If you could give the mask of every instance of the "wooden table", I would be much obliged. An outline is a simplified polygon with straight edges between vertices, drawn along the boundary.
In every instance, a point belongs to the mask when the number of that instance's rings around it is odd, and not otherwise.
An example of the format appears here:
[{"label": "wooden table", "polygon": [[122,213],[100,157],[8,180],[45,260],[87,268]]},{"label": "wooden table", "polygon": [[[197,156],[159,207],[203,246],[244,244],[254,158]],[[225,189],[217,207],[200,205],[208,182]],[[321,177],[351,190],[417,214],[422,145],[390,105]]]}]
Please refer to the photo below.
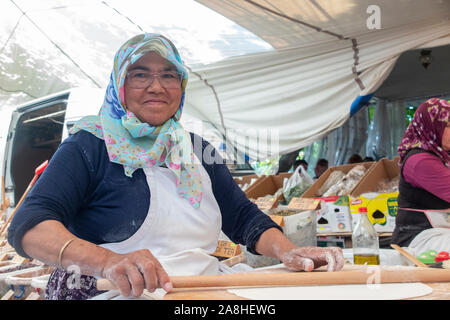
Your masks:
[{"label": "wooden table", "polygon": [[450,282],[447,282],[443,283],[426,283],[426,285],[430,286],[433,290],[434,291],[430,294],[420,297],[405,299],[406,300],[450,300]]},{"label": "wooden table", "polygon": [[[172,292],[165,295],[163,299],[166,300],[249,300],[232,293],[223,288],[182,288],[176,289]],[[433,289],[432,293],[424,296],[405,299],[406,300],[450,300],[450,282],[437,282],[435,283],[424,283]],[[274,268],[274,269],[263,271],[252,271],[255,272],[290,272],[283,268]],[[360,266],[349,265],[345,265],[344,270],[346,271],[358,268]]]},{"label": "wooden table", "polygon": [[[181,290],[181,288],[178,292],[169,293],[164,296],[164,300],[248,300],[248,299],[234,294],[222,289],[189,289]],[[405,299],[403,300],[450,300],[450,283],[446,282],[447,283],[427,283],[426,285],[430,286],[433,290],[432,293],[424,296]]]}]

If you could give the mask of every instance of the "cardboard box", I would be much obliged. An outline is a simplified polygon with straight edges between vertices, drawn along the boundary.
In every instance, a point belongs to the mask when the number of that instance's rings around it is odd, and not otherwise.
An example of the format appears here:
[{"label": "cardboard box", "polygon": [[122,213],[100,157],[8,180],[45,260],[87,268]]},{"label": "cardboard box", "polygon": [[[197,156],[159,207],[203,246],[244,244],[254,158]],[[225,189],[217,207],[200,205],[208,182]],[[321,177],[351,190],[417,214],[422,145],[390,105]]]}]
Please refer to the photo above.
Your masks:
[{"label": "cardboard box", "polygon": [[378,184],[385,179],[392,179],[398,177],[400,174],[400,169],[398,165],[399,157],[395,157],[393,160],[389,160],[386,158],[379,160],[366,174],[360,181],[351,193],[351,197],[357,197],[364,193],[372,192],[376,192]]},{"label": "cardboard box", "polygon": [[[250,188],[245,191],[246,194],[249,199],[257,199],[261,197],[264,197],[268,195],[274,195],[279,189],[283,187],[283,180],[290,177],[294,173],[283,173],[278,175],[272,175],[266,176],[262,179],[253,184]],[[275,203],[277,205],[279,201],[283,201],[284,197],[282,193],[277,196]]]},{"label": "cardboard box", "polygon": [[[293,172],[288,172],[290,173],[281,173],[277,175],[264,175],[256,182],[249,188],[246,191],[246,193],[251,191],[259,185],[263,183],[267,184],[269,180],[275,181],[276,185],[279,185],[281,180],[281,186],[279,187],[282,187],[284,178],[288,178],[292,176]],[[261,188],[260,186],[257,190],[257,192],[260,192]],[[276,189],[275,192],[277,191]]]},{"label": "cardboard box", "polygon": [[[290,241],[299,246],[316,245],[316,226],[315,215],[314,211],[299,211],[295,210],[285,209],[276,208],[268,212],[269,216],[283,228],[283,232]],[[283,215],[279,214],[284,211],[287,211],[291,214]]]},{"label": "cardboard box", "polygon": [[358,165],[363,165],[367,170],[366,175],[375,164],[377,162],[361,162],[363,163],[349,164],[331,167],[326,170],[310,188],[308,188],[302,196],[302,198],[314,198],[322,196],[316,193],[322,186],[326,181],[332,172],[338,170],[342,171],[346,174],[353,168]]},{"label": "cardboard box", "polygon": [[350,203],[350,210],[352,218],[352,225],[354,228],[359,220],[358,208],[363,206],[367,207],[368,218],[372,223],[376,231],[381,232],[393,232],[395,225],[395,220],[398,210],[398,205],[397,200],[398,196],[398,192],[384,193],[376,193],[379,183],[386,179],[392,180],[400,175],[400,170],[398,165],[399,157],[395,157],[393,161],[385,158],[381,159],[361,180],[352,192]]},{"label": "cardboard box", "polygon": [[350,196],[334,196],[330,197],[326,197],[316,198],[321,200],[321,208],[318,210],[316,210],[317,216],[317,234],[323,233],[340,232],[344,233],[352,231],[352,224],[350,212],[349,200]]},{"label": "cardboard box", "polygon": [[251,186],[253,185],[264,178],[266,176],[259,176],[255,174],[250,174],[252,175],[247,175],[238,177],[234,177],[234,181],[239,185],[241,189],[247,184],[250,184],[253,179],[254,181],[251,185],[246,188],[247,189]]},{"label": "cardboard box", "polygon": [[234,181],[238,184],[245,184],[250,182],[252,178],[253,179],[256,179],[261,178],[264,176],[259,177],[259,176],[255,174],[250,174],[252,175],[248,175],[242,176],[234,177]]}]

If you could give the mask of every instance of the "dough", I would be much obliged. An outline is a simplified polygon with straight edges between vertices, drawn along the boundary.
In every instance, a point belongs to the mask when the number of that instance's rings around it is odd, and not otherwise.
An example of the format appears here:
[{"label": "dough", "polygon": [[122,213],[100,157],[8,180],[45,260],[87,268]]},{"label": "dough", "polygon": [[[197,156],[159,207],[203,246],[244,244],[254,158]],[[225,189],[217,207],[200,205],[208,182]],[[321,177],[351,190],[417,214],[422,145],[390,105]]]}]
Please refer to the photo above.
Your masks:
[{"label": "dough", "polygon": [[232,289],[228,289],[229,292],[248,299],[257,300],[384,300],[403,299],[423,296],[432,293],[432,288],[422,283],[387,283],[385,284],[378,284],[368,285],[364,284],[346,285],[303,286],[289,287],[253,288]]}]

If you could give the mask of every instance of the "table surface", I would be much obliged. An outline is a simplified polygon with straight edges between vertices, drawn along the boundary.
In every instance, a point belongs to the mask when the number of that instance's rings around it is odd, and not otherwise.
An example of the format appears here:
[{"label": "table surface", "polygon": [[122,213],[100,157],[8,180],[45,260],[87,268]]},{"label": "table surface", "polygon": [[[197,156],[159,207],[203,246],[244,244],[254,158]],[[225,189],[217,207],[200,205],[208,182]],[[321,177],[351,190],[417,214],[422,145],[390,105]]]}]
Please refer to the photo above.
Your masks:
[{"label": "table surface", "polygon": [[[207,289],[201,288],[203,289],[179,289],[175,292],[168,293],[164,296],[164,300],[248,300],[247,298],[241,297],[226,290],[222,289],[215,289],[213,288]],[[450,300],[450,282],[444,283],[425,283],[433,289],[433,292],[429,294],[424,296],[405,299],[406,300]]]},{"label": "table surface", "polygon": [[[232,293],[223,288],[179,288],[165,295],[163,299],[168,300],[249,300]],[[423,296],[405,299],[406,300],[450,300],[450,282],[434,282],[430,283],[424,283],[433,289],[433,292],[427,295]],[[272,269],[262,270],[257,272],[289,272],[284,268],[274,268]],[[344,271],[346,271],[358,268],[358,266],[350,265],[344,265]]]}]

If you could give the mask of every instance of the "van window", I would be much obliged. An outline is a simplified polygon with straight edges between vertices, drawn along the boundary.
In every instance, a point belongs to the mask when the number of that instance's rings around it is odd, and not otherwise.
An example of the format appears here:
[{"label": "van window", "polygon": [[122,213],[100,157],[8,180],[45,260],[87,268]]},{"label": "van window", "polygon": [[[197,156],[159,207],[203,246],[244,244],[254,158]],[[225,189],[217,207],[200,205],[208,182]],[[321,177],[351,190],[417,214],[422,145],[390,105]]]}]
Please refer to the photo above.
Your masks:
[{"label": "van window", "polygon": [[20,199],[34,175],[35,169],[46,160],[50,160],[61,142],[62,132],[66,108],[66,102],[59,102],[46,107],[28,111],[22,114],[18,120],[15,130],[13,148],[12,147],[11,170],[12,180],[14,184],[14,197],[17,202]]}]

